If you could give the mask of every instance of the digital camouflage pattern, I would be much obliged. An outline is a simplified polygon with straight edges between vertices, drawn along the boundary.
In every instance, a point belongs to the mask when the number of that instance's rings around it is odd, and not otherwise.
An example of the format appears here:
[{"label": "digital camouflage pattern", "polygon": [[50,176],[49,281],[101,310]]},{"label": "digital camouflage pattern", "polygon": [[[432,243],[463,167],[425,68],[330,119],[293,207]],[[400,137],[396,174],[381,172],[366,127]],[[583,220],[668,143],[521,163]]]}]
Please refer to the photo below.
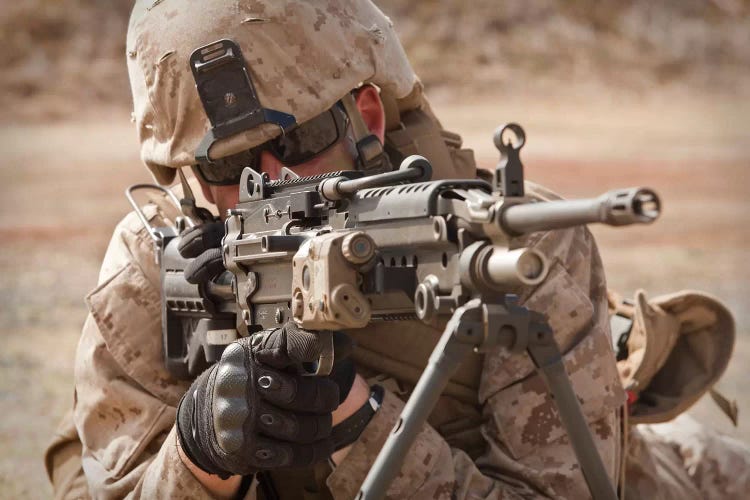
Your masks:
[{"label": "digital camouflage pattern", "polygon": [[666,423],[636,426],[630,438],[626,456],[626,476],[625,499],[657,498],[666,500],[711,499],[746,499],[750,490],[750,447],[739,441],[717,433],[700,424],[687,415],[681,415],[672,421]]},{"label": "digital camouflage pattern", "polygon": [[[162,362],[158,280],[151,239],[132,213],[116,229],[102,267],[98,287],[86,297],[91,313],[84,326],[75,367],[76,397],[73,416],[47,451],[47,467],[55,485],[56,498],[80,498],[84,488],[96,498],[210,498],[177,455],[174,422],[177,402],[189,384],[170,378]],[[626,456],[622,454],[619,410],[623,399],[608,338],[605,285],[595,245],[589,232],[581,228],[536,235],[524,243],[546,252],[555,263],[547,280],[522,297],[530,307],[546,310],[564,351],[567,368],[608,469],[615,478],[622,458],[626,459],[628,498],[655,497],[657,492],[664,498],[739,498],[749,486],[750,450],[740,443],[712,433],[695,423],[687,427],[681,419],[669,424],[635,427]],[[541,497],[586,498],[588,493],[573,452],[543,384],[524,355],[510,355],[499,351],[470,359],[453,381],[433,412],[388,494],[390,498],[522,498]],[[380,380],[388,389],[384,403],[344,461],[329,475],[327,483],[335,499],[352,499],[398,415],[418,373],[438,334],[431,337],[415,323],[406,328],[366,328],[355,336],[360,344],[354,354],[362,374]],[[158,209],[151,205],[145,208],[152,223],[160,224]],[[244,498],[260,498],[253,484]],[[282,498],[303,498],[297,489],[294,494]],[[549,197],[540,187],[533,191]]]},{"label": "digital camouflage pattern", "polygon": [[[630,406],[630,422],[635,423],[660,423],[670,421],[687,410],[712,388],[721,377],[730,361],[735,341],[735,326],[732,314],[717,298],[699,291],[685,290],[647,300],[644,290],[637,290],[633,301],[625,301],[610,293],[610,306],[619,316],[633,319],[632,327],[627,338],[627,358],[616,362],[623,386],[637,398]],[[720,408],[736,423],[737,409],[728,402]]]},{"label": "digital camouflage pattern", "polygon": [[[372,2],[365,0],[346,1],[328,0],[278,2],[262,1],[202,1],[188,5],[177,0],[139,0],[135,4],[128,28],[127,59],[134,104],[134,116],[141,145],[141,157],[160,184],[169,184],[174,178],[176,168],[194,164],[195,149],[210,126],[197,92],[188,62],[190,54],[197,48],[223,38],[233,39],[241,48],[261,104],[266,107],[294,115],[298,123],[311,119],[330,107],[347,92],[364,82],[375,83],[387,97],[401,101],[400,106],[419,101],[421,86],[408,61],[391,22]],[[236,153],[267,141],[281,133],[277,126],[267,124],[220,141],[209,151],[213,159]]]},{"label": "digital camouflage pattern", "polygon": [[[267,1],[193,2],[190,9],[175,0],[136,1],[127,40],[128,62],[142,158],[160,183],[169,183],[176,167],[193,164],[195,148],[209,127],[186,60],[194,48],[225,37],[239,42],[263,106],[294,114],[300,123],[321,112],[360,82],[369,81],[381,86],[385,101],[396,99],[400,111],[422,104],[420,85],[404,54],[390,22],[371,2],[310,1],[276,3]],[[159,277],[150,237],[133,213],[117,227],[102,265],[98,285],[87,297],[89,312],[75,358],[75,409],[48,450],[46,462],[58,498],[80,498],[84,481],[92,498],[210,498],[177,455],[174,427],[176,405],[190,383],[172,378],[164,367],[161,341]],[[389,491],[389,498],[521,498],[544,497],[585,498],[589,495],[573,451],[544,385],[526,356],[496,351],[470,359],[451,381]],[[530,236],[516,243],[538,249],[550,258],[551,270],[546,280],[520,297],[527,307],[546,313],[565,357],[566,367],[611,477],[617,479],[623,455],[620,414],[624,400],[610,344],[604,275],[594,241],[585,227]],[[363,375],[383,381],[387,389],[383,404],[344,460],[326,479],[334,499],[352,498],[393,425],[440,332],[414,322],[368,327],[353,334],[358,342],[354,357]],[[644,430],[638,455],[630,447],[628,456],[643,464],[660,459],[666,466],[643,469],[630,492],[648,497],[673,483],[655,483],[654,474],[671,467],[681,487],[712,491],[695,483],[706,480],[722,485],[722,491],[731,494],[723,468],[728,464],[714,455],[707,470],[696,466],[681,453],[650,455],[650,441],[668,441]],[[279,132],[273,128],[261,127],[217,143],[212,156],[225,156],[264,142]],[[153,224],[161,224],[162,214],[151,204],[145,210]],[[261,498],[253,485],[244,498]],[[304,498],[301,488],[282,498]],[[738,465],[743,454],[737,451],[729,465]],[[537,187],[533,190],[543,198],[554,196]]]},{"label": "digital camouflage pattern", "polygon": [[[158,270],[153,257],[152,241],[133,213],[118,226],[103,263],[99,286],[86,297],[91,313],[85,325],[77,353],[75,376],[77,396],[73,418],[82,444],[82,466],[92,496],[103,498],[121,497],[134,491],[135,496],[185,498],[206,495],[176,454],[174,430],[175,406],[189,384],[171,378],[162,365]],[[479,359],[479,381],[456,381],[465,387],[461,397],[444,397],[429,420],[448,436],[448,440],[434,427],[427,425],[390,492],[392,497],[448,498],[453,491],[461,497],[542,493],[554,496],[581,497],[587,493],[573,452],[542,383],[524,355],[509,356],[499,351]],[[620,452],[618,409],[623,400],[606,335],[607,311],[603,274],[590,233],[582,228],[537,236],[530,244],[548,253],[557,262],[548,280],[527,295],[526,304],[547,310],[566,354],[566,365],[594,430],[607,466],[614,478]],[[327,482],[335,498],[352,498],[404,404],[388,390],[382,410],[377,413],[344,462],[330,476]],[[389,325],[389,331],[411,343],[419,339],[430,349],[432,340],[409,327]],[[377,339],[379,345],[394,345],[376,332],[365,329],[357,338]],[[474,386],[474,404],[466,402],[466,387]],[[149,206],[146,213],[153,219],[158,217],[155,207]],[[381,370],[381,377],[394,378],[394,373]],[[396,357],[382,351],[378,358]],[[399,380],[405,388],[411,381]],[[404,351],[398,343],[393,350]]]}]

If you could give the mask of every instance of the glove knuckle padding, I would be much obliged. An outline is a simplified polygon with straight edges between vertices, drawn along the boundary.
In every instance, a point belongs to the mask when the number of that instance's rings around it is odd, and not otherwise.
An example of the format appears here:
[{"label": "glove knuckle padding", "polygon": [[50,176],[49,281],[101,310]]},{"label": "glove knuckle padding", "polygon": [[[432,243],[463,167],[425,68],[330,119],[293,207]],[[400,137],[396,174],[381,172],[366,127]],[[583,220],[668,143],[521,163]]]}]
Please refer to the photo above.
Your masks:
[{"label": "glove knuckle padding", "polygon": [[331,414],[317,415],[311,415],[289,412],[270,405],[261,403],[259,413],[259,427],[264,434],[276,438],[299,443],[308,444],[329,437],[331,432]]},{"label": "glove knuckle padding", "polygon": [[266,435],[280,439],[293,440],[297,438],[300,434],[300,428],[296,416],[292,413],[286,412],[268,404],[261,403],[258,412],[259,429]]},{"label": "glove knuckle padding", "polygon": [[251,414],[251,403],[247,388],[249,375],[245,367],[245,360],[246,356],[244,348],[238,344],[231,344],[225,351],[217,367],[214,382],[212,405],[212,412],[213,422],[217,443],[222,450],[227,453],[234,453],[241,449],[244,443],[244,426]]},{"label": "glove knuckle padding", "polygon": [[265,367],[258,367],[254,381],[259,394],[268,401],[277,406],[292,409],[297,409],[293,404],[296,398],[298,390],[296,377],[292,375],[281,372]]},{"label": "glove knuckle padding", "polygon": [[278,407],[294,411],[301,411],[318,414],[331,413],[338,405],[338,387],[336,383],[328,379],[320,377],[303,377],[276,371],[266,368],[260,368],[256,382],[262,377],[269,377],[275,382],[269,387],[264,387],[258,383],[258,389],[263,398]]},{"label": "glove knuckle padding", "polygon": [[[190,452],[190,458],[204,470],[214,473],[249,474],[261,469],[308,466],[327,459],[333,451],[334,444],[331,438],[332,412],[339,406],[339,385],[327,377],[305,377],[290,371],[304,359],[317,358],[316,334],[286,327],[240,339],[226,347],[218,363],[196,379],[178,411],[178,433]],[[289,355],[289,346],[303,357],[292,360]],[[271,365],[265,363],[264,358],[272,361]]]},{"label": "glove knuckle padding", "polygon": [[283,467],[288,467],[294,465],[294,459],[295,451],[292,444],[290,444],[260,437],[256,439],[254,448],[251,452],[251,463],[256,467],[260,469],[269,469]]}]

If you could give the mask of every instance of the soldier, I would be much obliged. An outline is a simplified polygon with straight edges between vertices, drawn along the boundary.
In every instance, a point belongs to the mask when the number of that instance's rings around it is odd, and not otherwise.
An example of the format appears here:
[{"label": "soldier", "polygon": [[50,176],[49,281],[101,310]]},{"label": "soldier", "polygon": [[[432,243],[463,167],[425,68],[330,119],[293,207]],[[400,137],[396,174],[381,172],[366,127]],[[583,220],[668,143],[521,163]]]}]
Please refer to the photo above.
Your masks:
[{"label": "soldier", "polygon": [[[352,498],[397,418],[440,333],[414,321],[350,332],[356,343],[350,362],[339,365],[333,378],[301,378],[285,370],[297,359],[296,341],[304,342],[307,334],[290,325],[230,344],[219,362],[193,381],[175,380],[163,366],[158,270],[149,236],[133,213],[118,225],[102,265],[98,286],[86,297],[90,312],[76,353],[74,409],[47,454],[47,465],[57,497],[282,498]],[[470,151],[460,149],[461,138],[442,129],[431,112],[420,83],[407,61],[390,21],[369,1],[337,2],[196,2],[186,5],[168,1],[137,0],[128,30],[127,56],[142,158],[160,184],[172,183],[177,168],[192,167],[205,196],[222,214],[237,203],[239,174],[248,164],[276,178],[283,165],[305,175],[333,170],[383,168],[416,151],[432,160],[436,178],[478,176]],[[450,382],[388,492],[391,498],[587,497],[588,493],[570,443],[543,383],[528,358],[497,351],[468,360]],[[623,414],[625,400],[610,344],[606,287],[596,245],[585,227],[530,236],[521,242],[545,253],[554,264],[545,282],[524,291],[520,299],[527,307],[546,313],[565,356],[565,364],[612,481],[620,482],[624,452]],[[188,60],[193,52],[223,38],[237,43],[261,107],[275,112],[246,120],[231,120],[233,107],[247,104],[234,93],[200,95]],[[189,233],[187,255],[196,256],[218,244],[208,224]],[[152,224],[161,224],[168,216],[156,204],[143,209]],[[555,196],[537,187],[534,194],[544,200]],[[216,270],[197,265],[196,277]],[[289,115],[299,125],[287,128]]]}]

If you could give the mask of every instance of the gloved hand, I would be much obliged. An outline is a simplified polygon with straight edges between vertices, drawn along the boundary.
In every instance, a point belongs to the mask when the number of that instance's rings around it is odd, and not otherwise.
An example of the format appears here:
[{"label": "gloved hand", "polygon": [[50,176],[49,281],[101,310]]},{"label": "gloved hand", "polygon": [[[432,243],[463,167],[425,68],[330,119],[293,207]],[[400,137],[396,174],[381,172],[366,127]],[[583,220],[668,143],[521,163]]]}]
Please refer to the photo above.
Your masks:
[{"label": "gloved hand", "polygon": [[183,450],[193,463],[205,471],[224,478],[234,474],[249,475],[259,470],[308,466],[327,459],[334,450],[331,435],[331,413],[346,396],[354,380],[355,372],[352,363],[337,363],[333,377],[311,377],[298,375],[294,370],[299,364],[317,360],[321,350],[317,335],[300,329],[292,322],[283,327],[261,332],[230,344],[225,350],[219,362],[198,377],[181,400],[177,414],[177,430]]},{"label": "gloved hand", "polygon": [[225,270],[222,259],[221,241],[225,233],[225,228],[223,222],[216,220],[185,229],[180,235],[180,240],[178,244],[178,250],[182,257],[193,259],[185,268],[184,273],[186,280],[193,285],[205,282],[219,275]]}]

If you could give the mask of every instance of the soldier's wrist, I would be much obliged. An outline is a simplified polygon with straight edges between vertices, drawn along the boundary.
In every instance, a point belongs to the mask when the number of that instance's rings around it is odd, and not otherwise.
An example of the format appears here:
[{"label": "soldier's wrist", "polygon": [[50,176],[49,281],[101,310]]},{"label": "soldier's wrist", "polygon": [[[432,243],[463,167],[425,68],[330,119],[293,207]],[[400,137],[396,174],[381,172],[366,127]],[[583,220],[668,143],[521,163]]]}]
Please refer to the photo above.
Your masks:
[{"label": "soldier's wrist", "polygon": [[208,454],[204,450],[208,445],[201,437],[198,422],[198,416],[200,401],[205,394],[207,381],[215,366],[208,369],[196,379],[188,390],[183,396],[178,405],[176,420],[177,442],[182,453],[194,467],[206,474],[216,476],[225,480],[233,474],[220,468],[215,465]]},{"label": "soldier's wrist", "polygon": [[382,403],[384,395],[384,390],[380,385],[375,385],[368,389],[368,397],[360,406],[360,407],[345,419],[333,427],[332,432],[332,437],[334,444],[334,449],[338,451],[354,443],[362,433],[380,407]]},{"label": "soldier's wrist", "polygon": [[191,473],[200,484],[205,488],[215,497],[221,499],[229,499],[236,498],[242,484],[243,476],[235,475],[223,479],[216,475],[213,475],[203,470],[188,457],[180,441],[179,434],[175,438],[178,455],[183,464]]},{"label": "soldier's wrist", "polygon": [[359,375],[356,375],[346,398],[336,409],[332,414],[332,425],[334,427],[356,412],[368,399],[370,394],[370,388],[366,381]]}]

